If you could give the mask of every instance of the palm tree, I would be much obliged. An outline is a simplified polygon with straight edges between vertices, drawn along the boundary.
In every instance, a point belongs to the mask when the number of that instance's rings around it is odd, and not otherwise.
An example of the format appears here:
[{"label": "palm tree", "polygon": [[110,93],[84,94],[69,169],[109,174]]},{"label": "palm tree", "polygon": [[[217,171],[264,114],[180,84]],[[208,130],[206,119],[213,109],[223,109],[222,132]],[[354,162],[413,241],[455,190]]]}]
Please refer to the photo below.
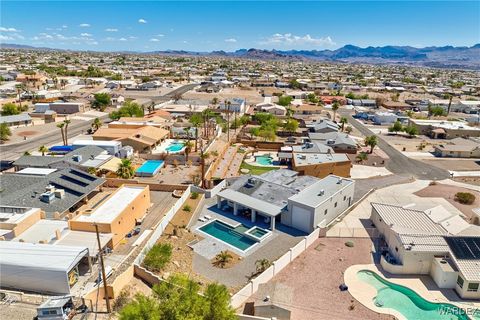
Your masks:
[{"label": "palm tree", "polygon": [[261,273],[270,267],[272,264],[269,260],[264,258],[264,259],[257,260],[255,263],[257,273]]},{"label": "palm tree", "polygon": [[92,127],[96,128],[95,129],[96,132],[100,127],[101,127],[103,123],[102,122],[99,118],[95,118],[92,123]]},{"label": "palm tree", "polygon": [[72,121],[67,119],[62,122],[65,124],[65,145],[68,145],[68,126],[71,122]]},{"label": "palm tree", "polygon": [[230,108],[231,102],[227,100],[225,100],[225,106],[228,108],[226,109],[227,115],[227,140],[229,143],[230,139]]},{"label": "palm tree", "polygon": [[202,122],[202,117],[198,114],[194,114],[190,117],[189,121],[195,128],[195,152],[197,152],[198,148],[198,129],[200,125]]},{"label": "palm tree", "polygon": [[215,264],[222,268],[224,268],[226,264],[232,260],[233,258],[233,257],[229,252],[225,250],[226,251],[221,251],[220,253],[215,256]]},{"label": "palm tree", "polygon": [[124,179],[128,179],[132,178],[135,174],[135,171],[133,167],[130,159],[122,159],[120,165],[119,163],[118,169],[116,172],[117,176]]},{"label": "palm tree", "polygon": [[336,122],[336,113],[339,108],[340,105],[339,105],[338,101],[334,101],[332,105],[332,109],[334,113],[333,117],[333,121]]},{"label": "palm tree", "polygon": [[186,162],[188,162],[189,156],[189,155],[191,151],[192,146],[193,146],[191,142],[187,140],[184,145],[185,147],[184,151],[185,153],[186,158]]},{"label": "palm tree", "polygon": [[366,146],[370,146],[370,153],[373,153],[373,151],[375,147],[378,143],[377,136],[373,135],[365,138],[365,144]]},{"label": "palm tree", "polygon": [[200,146],[200,150],[201,168],[201,187],[204,188],[206,183],[205,182],[205,168],[206,158],[207,160],[210,156],[211,155],[207,152],[204,152],[203,150],[203,146]]},{"label": "palm tree", "polygon": [[42,156],[45,156],[45,153],[48,152],[48,148],[44,145],[43,145],[39,147],[38,151],[41,152]]},{"label": "palm tree", "polygon": [[62,139],[63,144],[66,145],[65,139],[65,135],[64,130],[65,123],[61,122],[63,123],[58,123],[57,126],[61,131]]},{"label": "palm tree", "polygon": [[341,127],[341,131],[343,132],[345,127],[345,123],[346,124],[348,123],[348,119],[345,117],[341,117],[340,122],[342,126]]},{"label": "palm tree", "polygon": [[357,162],[362,163],[368,159],[368,156],[366,152],[360,152],[356,157]]}]

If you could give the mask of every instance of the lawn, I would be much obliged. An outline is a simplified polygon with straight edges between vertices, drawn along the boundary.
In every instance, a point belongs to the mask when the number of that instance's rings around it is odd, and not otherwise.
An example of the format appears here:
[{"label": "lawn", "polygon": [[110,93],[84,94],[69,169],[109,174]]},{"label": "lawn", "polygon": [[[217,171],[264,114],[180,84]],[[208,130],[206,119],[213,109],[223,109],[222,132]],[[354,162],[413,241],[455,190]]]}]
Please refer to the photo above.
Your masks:
[{"label": "lawn", "polygon": [[244,162],[243,161],[239,169],[246,169],[250,170],[249,174],[258,175],[260,175],[269,171],[279,169],[279,167],[277,167],[271,166],[273,167],[259,166],[251,165]]}]

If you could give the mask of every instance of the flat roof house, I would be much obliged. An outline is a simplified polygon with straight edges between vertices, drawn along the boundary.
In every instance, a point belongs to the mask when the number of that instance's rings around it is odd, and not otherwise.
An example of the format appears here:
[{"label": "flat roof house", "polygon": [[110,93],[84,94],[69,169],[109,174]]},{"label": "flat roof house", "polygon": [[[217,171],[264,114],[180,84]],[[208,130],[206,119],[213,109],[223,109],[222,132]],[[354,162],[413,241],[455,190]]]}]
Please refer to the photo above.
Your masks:
[{"label": "flat roof house", "polygon": [[227,111],[234,112],[241,114],[245,113],[246,109],[246,102],[244,99],[238,98],[227,99],[227,103],[225,103],[225,101],[220,102],[218,108],[219,109],[223,111]]},{"label": "flat roof house", "polygon": [[343,177],[350,177],[350,170],[352,165],[350,160],[346,154],[323,153],[298,153],[294,152],[292,160],[292,169],[296,171],[301,175],[305,175],[323,178],[331,174]]},{"label": "flat roof house", "polygon": [[76,231],[82,231],[95,232],[94,222],[98,225],[100,232],[114,235],[112,236],[113,247],[117,246],[125,236],[129,232],[135,227],[137,221],[142,218],[150,207],[150,194],[148,185],[124,185],[104,199],[94,208],[90,208],[83,211],[79,214],[68,221],[70,229]]},{"label": "flat roof house", "polygon": [[308,136],[311,141],[315,143],[320,143],[325,145],[333,149],[337,153],[342,153],[355,154],[357,151],[357,144],[355,140],[351,138],[348,134],[340,132],[335,132],[319,133],[309,132]]},{"label": "flat roof house", "polygon": [[471,158],[480,158],[480,145],[479,143],[469,139],[459,138],[454,138],[445,143],[440,144],[434,146],[435,150],[434,152],[436,156],[441,157]]},{"label": "flat roof house", "polygon": [[29,114],[25,113],[23,113],[16,115],[4,116],[0,116],[0,124],[6,123],[8,127],[19,126],[27,126],[31,124],[32,123],[32,119]]},{"label": "flat roof house", "polygon": [[0,240],[9,240],[14,238],[23,232],[27,229],[33,224],[40,220],[44,214],[41,209],[37,208],[20,207],[12,206],[5,206],[1,205],[0,208]]},{"label": "flat roof house", "polygon": [[86,268],[81,266],[89,265],[88,258],[88,249],[85,247],[73,246],[58,246],[47,244],[34,244],[23,242],[0,241],[0,286],[3,288],[11,288],[17,290],[59,295],[69,294],[71,289],[75,284]]},{"label": "flat roof house", "polygon": [[466,123],[461,121],[439,120],[431,120],[409,119],[409,125],[415,126],[421,134],[427,135],[433,138],[446,139],[450,139],[458,137],[480,137],[480,128],[470,126]]},{"label": "flat roof house", "polygon": [[387,245],[386,249],[382,252],[381,265],[387,271],[394,274],[415,274],[430,275],[439,288],[454,289],[463,299],[480,299],[480,226],[470,225],[458,215],[451,215],[444,209],[436,207],[425,211],[421,211],[392,205],[377,203],[372,203],[371,220],[382,235]]},{"label": "flat roof house", "polygon": [[228,206],[233,208],[233,215],[244,214],[249,215],[252,222],[256,221],[258,215],[264,218],[265,222],[269,222],[271,229],[275,229],[275,224],[277,220],[286,225],[308,233],[312,231],[318,226],[326,226],[350,205],[353,198],[354,181],[331,175],[323,179],[307,176],[300,176],[297,172],[287,169],[271,170],[261,175],[247,175],[239,177],[229,183],[228,187],[217,194],[217,205],[219,209],[223,208],[224,200]]}]

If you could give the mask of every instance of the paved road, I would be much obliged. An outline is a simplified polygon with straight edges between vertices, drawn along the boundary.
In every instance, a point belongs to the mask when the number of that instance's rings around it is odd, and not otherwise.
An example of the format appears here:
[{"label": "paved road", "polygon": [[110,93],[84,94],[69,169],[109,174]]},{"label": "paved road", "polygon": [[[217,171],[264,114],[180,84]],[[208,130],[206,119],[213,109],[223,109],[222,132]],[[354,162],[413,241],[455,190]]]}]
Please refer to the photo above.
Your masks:
[{"label": "paved road", "polygon": [[[450,176],[449,172],[445,170],[428,164],[424,162],[409,158],[386,142],[383,137],[377,135],[378,139],[378,146],[391,158],[387,163],[386,168],[395,174],[407,177],[414,177],[420,180],[439,180],[448,179]],[[342,112],[342,116],[347,117],[349,123],[366,136],[374,135],[374,133],[364,125],[355,119],[350,114]]]},{"label": "paved road", "polygon": [[[0,145],[0,160],[14,160],[20,157],[26,151],[37,150],[42,145],[49,145],[61,141],[61,134],[59,129],[44,135],[36,137],[23,141],[6,145]],[[177,94],[183,94],[199,84],[189,84],[180,87],[162,96],[157,97],[152,99],[157,103],[170,100]],[[71,138],[84,132],[91,127],[91,121],[87,121],[69,125],[68,136]],[[102,119],[105,123],[109,116],[104,116],[99,119]]]},{"label": "paved road", "polygon": [[[31,138],[27,140],[5,145],[0,145],[0,160],[14,160],[21,156],[26,151],[37,150],[40,146],[45,145],[47,146],[55,143],[61,141],[61,136],[60,129],[57,129],[46,134]],[[68,128],[68,135],[69,139],[82,133],[87,131],[91,126],[93,119],[92,117],[92,121],[83,121],[79,123],[70,124]],[[102,121],[107,122],[108,116],[99,117]]]}]

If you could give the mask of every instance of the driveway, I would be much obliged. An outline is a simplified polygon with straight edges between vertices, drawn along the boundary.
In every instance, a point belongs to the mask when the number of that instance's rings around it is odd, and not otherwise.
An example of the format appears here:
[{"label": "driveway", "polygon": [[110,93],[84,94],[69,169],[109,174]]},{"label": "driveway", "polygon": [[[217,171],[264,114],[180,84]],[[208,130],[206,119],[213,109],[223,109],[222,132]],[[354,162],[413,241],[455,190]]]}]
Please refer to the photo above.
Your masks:
[{"label": "driveway", "polygon": [[[390,159],[385,167],[393,173],[402,176],[413,177],[420,180],[441,180],[449,178],[450,176],[449,172],[445,170],[414,159],[409,158],[386,142],[383,137],[377,135],[378,139],[378,146],[388,155]],[[373,132],[360,122],[353,118],[350,114],[342,113],[343,116],[347,117],[349,123],[367,137],[376,134]]]}]

